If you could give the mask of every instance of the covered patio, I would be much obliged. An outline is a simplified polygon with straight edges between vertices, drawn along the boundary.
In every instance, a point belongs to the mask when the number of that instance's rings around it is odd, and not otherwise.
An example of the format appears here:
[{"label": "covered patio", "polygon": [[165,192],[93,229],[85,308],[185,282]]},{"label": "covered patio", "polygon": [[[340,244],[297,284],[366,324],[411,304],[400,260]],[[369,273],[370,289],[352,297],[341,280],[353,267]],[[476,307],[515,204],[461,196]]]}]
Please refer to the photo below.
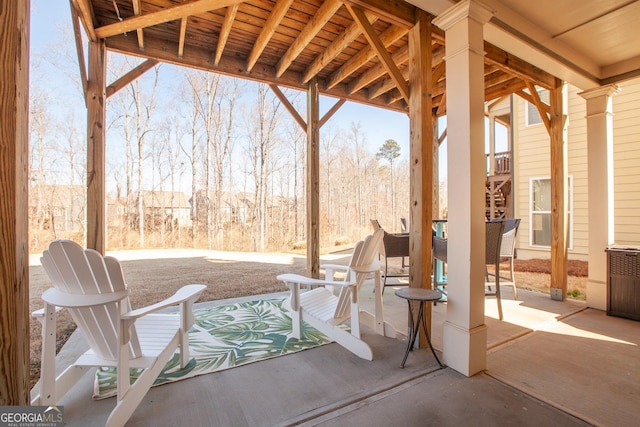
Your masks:
[{"label": "covered patio", "polygon": [[[483,425],[511,424],[518,425],[632,425],[638,412],[633,398],[640,390],[640,373],[634,366],[640,351],[640,323],[630,320],[606,316],[604,312],[587,308],[583,301],[552,301],[543,293],[519,290],[520,302],[507,293],[504,300],[505,320],[499,322],[494,299],[486,300],[488,335],[488,367],[483,372],[469,379],[450,368],[439,368],[428,349],[412,351],[404,369],[398,368],[407,342],[383,337],[365,328],[364,337],[374,349],[374,362],[363,361],[335,343],[297,353],[152,388],[126,425],[183,425],[186,420],[192,425],[222,425],[245,426],[278,425]],[[103,426],[113,406],[113,399],[91,400],[93,374],[88,374],[78,386],[64,398],[65,420],[69,426]],[[406,322],[406,304],[389,289],[384,298],[387,319],[400,329]],[[438,304],[433,311],[433,341],[439,353],[442,348],[442,329],[446,316],[446,304]],[[75,333],[58,357],[62,368],[87,346]],[[367,282],[362,293],[364,309],[373,309],[372,282]],[[280,297],[284,294],[269,294],[258,298]],[[229,301],[198,304],[202,307]]]},{"label": "covered patio", "polygon": [[[449,301],[440,320],[442,325],[441,351],[448,368],[433,374],[417,370],[416,375],[462,379],[490,369],[494,353],[486,351],[495,327],[485,316],[484,279],[484,102],[514,93],[536,105],[550,134],[552,182],[551,296],[555,301],[566,299],[567,223],[567,159],[563,89],[565,80],[583,89],[587,101],[589,160],[590,285],[587,305],[601,310],[606,307],[606,264],[602,252],[612,242],[611,165],[609,149],[612,143],[610,99],[617,89],[614,83],[640,75],[640,47],[633,17],[638,15],[639,2],[588,2],[580,6],[551,2],[545,7],[528,2],[423,0],[419,1],[249,1],[197,0],[187,2],[130,0],[70,0],[88,111],[88,167],[87,246],[105,253],[105,119],[106,98],[161,61],[267,82],[279,94],[278,85],[303,90],[308,94],[307,117],[303,119],[282,95],[281,100],[307,132],[307,265],[310,276],[319,275],[319,134],[321,126],[348,100],[406,112],[410,116],[411,148],[410,287],[430,287],[431,225],[433,214],[438,135],[437,116],[447,114],[449,150],[457,155],[448,159],[449,183],[457,191],[449,196]],[[23,405],[29,401],[28,324],[27,182],[28,124],[28,1],[5,2],[0,29],[0,119],[1,127],[0,224],[3,231],[0,241],[2,342],[0,388],[4,405]],[[111,84],[106,83],[106,50],[147,58],[146,62]],[[318,98],[321,94],[340,99],[325,117],[319,118]],[[160,387],[146,397],[171,412],[164,419],[180,412],[167,406]],[[276,377],[290,379],[290,362],[280,368],[274,360]],[[537,97],[536,86],[548,89],[551,95],[548,106]],[[462,384],[462,390],[484,380],[485,373]],[[81,30],[90,39],[86,65]],[[245,384],[240,377],[227,380],[241,391]],[[409,388],[423,385],[405,377],[401,382]],[[291,422],[300,414],[294,414],[274,424]],[[395,357],[389,356],[388,368],[396,370]],[[418,406],[424,405],[419,393],[412,393]],[[273,384],[274,389],[285,389],[293,383]],[[208,410],[216,395],[205,406],[200,399],[197,406]],[[252,397],[245,404],[262,410]],[[138,411],[160,412],[143,405]],[[388,383],[387,390],[405,386]],[[235,369],[227,375],[246,375]],[[379,397],[386,383],[378,383]],[[392,350],[381,344],[382,354]],[[223,416],[228,406],[215,412]],[[204,421],[213,413],[202,413]]]}]

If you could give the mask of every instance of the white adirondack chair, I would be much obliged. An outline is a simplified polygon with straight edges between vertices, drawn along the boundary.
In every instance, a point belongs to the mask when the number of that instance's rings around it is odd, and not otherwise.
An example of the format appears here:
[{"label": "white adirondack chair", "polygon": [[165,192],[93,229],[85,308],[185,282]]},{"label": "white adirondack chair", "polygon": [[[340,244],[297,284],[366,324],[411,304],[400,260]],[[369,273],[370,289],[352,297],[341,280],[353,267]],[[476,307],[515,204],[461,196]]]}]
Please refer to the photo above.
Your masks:
[{"label": "white adirondack chair", "polygon": [[[325,270],[325,279],[316,279],[294,274],[284,274],[277,276],[278,280],[284,281],[291,291],[288,303],[291,313],[294,337],[301,338],[301,321],[305,321],[347,349],[363,359],[372,360],[374,356],[369,345],[360,338],[360,323],[366,324],[380,334],[395,338],[395,331],[389,323],[384,322],[382,300],[379,253],[384,231],[379,229],[355,245],[350,263],[346,266],[329,264],[320,266]],[[375,277],[375,315],[360,310],[358,294],[361,285],[371,273]],[[339,271],[345,272],[345,280],[334,280],[334,274]],[[340,325],[351,318],[350,332]],[[337,297],[333,292],[334,287],[340,289]],[[301,292],[301,285],[306,286],[306,291]]]},{"label": "white adirondack chair", "polygon": [[[55,405],[62,397],[91,367],[117,367],[117,402],[107,421],[107,426],[123,426],[137,407],[161,371],[179,347],[182,367],[188,362],[188,331],[194,322],[192,307],[206,285],[189,285],[183,287],[166,300],[141,309],[132,310],[129,301],[129,291],[125,283],[120,264],[115,258],[102,256],[99,252],[90,249],[84,250],[75,242],[59,240],[51,243],[48,250],[43,253],[42,264],[54,287],[42,293],[46,308],[32,313],[42,324],[42,343],[40,389],[33,392],[32,405]],[[55,373],[56,326],[56,311],[66,307],[91,348],[56,378]],[[160,309],[177,304],[181,307],[180,315],[150,314]],[[144,368],[143,372],[134,383],[130,385],[129,368]]]}]

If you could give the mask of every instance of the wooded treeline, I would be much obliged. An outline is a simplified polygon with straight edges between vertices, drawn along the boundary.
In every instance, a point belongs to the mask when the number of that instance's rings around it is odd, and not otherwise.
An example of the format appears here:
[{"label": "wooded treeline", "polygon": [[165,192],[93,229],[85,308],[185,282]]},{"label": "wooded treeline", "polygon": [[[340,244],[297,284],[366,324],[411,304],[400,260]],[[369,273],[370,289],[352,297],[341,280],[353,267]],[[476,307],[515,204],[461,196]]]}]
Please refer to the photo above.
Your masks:
[{"label": "wooded treeline", "polygon": [[[108,249],[155,247],[185,247],[247,251],[280,251],[304,246],[306,217],[305,187],[306,135],[268,86],[163,64],[156,67],[108,99],[107,122]],[[346,129],[333,125],[331,120],[320,129],[321,195],[321,247],[330,247],[338,242],[355,241],[371,230],[369,219],[377,218],[387,230],[398,231],[400,217],[408,215],[409,181],[408,153],[401,153],[393,135],[368,135],[355,116]],[[30,161],[30,251],[39,252],[54,238],[69,238],[85,244],[86,116],[79,87],[71,65],[60,65],[71,88],[75,83],[79,100],[60,100],[55,88],[45,76],[39,80],[37,70],[31,82]],[[113,81],[135,66],[130,58],[109,54],[109,81]],[[305,93],[283,90],[302,117],[306,117]]]}]

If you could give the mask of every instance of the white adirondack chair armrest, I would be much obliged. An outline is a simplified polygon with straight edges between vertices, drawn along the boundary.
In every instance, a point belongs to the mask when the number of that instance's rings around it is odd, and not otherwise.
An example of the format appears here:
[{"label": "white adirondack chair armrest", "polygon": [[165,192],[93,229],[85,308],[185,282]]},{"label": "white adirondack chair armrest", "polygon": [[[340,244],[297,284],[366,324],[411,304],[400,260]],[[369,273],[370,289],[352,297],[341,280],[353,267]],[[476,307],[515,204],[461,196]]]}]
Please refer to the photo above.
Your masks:
[{"label": "white adirondack chair armrest", "polygon": [[[325,280],[334,281],[335,273],[340,272],[347,274],[349,274],[350,269],[349,266],[338,264],[323,264],[319,267],[325,270]],[[353,279],[350,277],[346,277],[342,280],[348,281],[348,279]]]},{"label": "white adirondack chair armrest", "polygon": [[345,271],[349,270],[350,267],[346,265],[338,264],[322,264],[321,263],[320,268],[327,269],[327,268],[330,269],[341,271]]},{"label": "white adirondack chair armrest", "polygon": [[289,283],[296,283],[308,286],[319,285],[326,285],[343,287],[347,287],[355,285],[357,283],[354,281],[338,281],[318,279],[310,278],[305,276],[294,274],[282,274],[277,276],[278,280]]},{"label": "white adirondack chair armrest", "polygon": [[186,302],[195,302],[202,292],[206,289],[207,285],[197,284],[182,286],[174,295],[160,302],[138,309],[130,311],[122,315],[120,319],[127,320],[134,320],[141,317],[164,308]]},{"label": "white adirondack chair armrest", "polygon": [[[44,317],[46,315],[45,312],[45,308],[44,308],[33,311],[32,314],[31,312],[32,317],[36,319]],[[63,307],[55,306],[55,314],[63,309]]]},{"label": "white adirondack chair armrest", "polygon": [[362,266],[356,266],[352,267],[352,270],[358,273],[367,273],[376,272],[380,270],[380,264],[379,260],[376,260],[370,264]]},{"label": "white adirondack chair armrest", "polygon": [[46,303],[60,307],[71,308],[78,308],[96,306],[102,305],[122,300],[128,297],[130,292],[128,289],[126,290],[104,294],[71,294],[60,291],[54,288],[50,288],[42,294],[42,298]]}]

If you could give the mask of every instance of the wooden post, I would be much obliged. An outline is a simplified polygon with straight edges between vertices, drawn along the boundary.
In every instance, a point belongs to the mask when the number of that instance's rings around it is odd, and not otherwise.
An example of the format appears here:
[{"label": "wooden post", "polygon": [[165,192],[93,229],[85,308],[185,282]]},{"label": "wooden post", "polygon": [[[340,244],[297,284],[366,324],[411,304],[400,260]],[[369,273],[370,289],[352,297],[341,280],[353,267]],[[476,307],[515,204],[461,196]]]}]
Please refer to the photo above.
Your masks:
[{"label": "wooden post", "polygon": [[28,171],[29,59],[29,0],[8,0],[0,8],[0,344],[0,406],[27,405],[29,401],[29,291],[28,268]]},{"label": "wooden post", "polygon": [[319,250],[320,246],[319,241],[319,178],[320,174],[319,169],[319,93],[317,79],[313,78],[309,83],[307,95],[307,205],[307,266],[308,274],[314,278],[319,278]]},{"label": "wooden post", "polygon": [[558,78],[556,88],[550,91],[550,148],[551,182],[551,275],[551,299],[561,301],[566,298],[567,286],[568,225],[568,154],[565,127],[566,120],[565,107],[563,100],[563,90],[564,86]]},{"label": "wooden post", "polygon": [[87,233],[87,248],[94,249],[103,254],[105,253],[106,221],[106,210],[105,206],[106,200],[106,175],[105,171],[106,129],[105,125],[106,115],[106,48],[103,40],[89,43],[89,60],[87,102]]},{"label": "wooden post", "polygon": [[[410,127],[410,184],[410,213],[409,286],[417,288],[431,288],[431,225],[433,217],[433,155],[434,133],[431,90],[432,84],[432,26],[426,12],[419,9],[415,25],[409,32],[409,60],[410,74],[409,105]],[[418,340],[420,348],[426,345],[426,337],[421,330]],[[430,329],[431,308],[429,304],[425,314]]]},{"label": "wooden post", "polygon": [[[432,115],[433,138],[432,145],[432,184],[433,188],[432,213],[432,219],[440,219],[440,205],[439,201],[440,197],[439,172],[439,126],[437,117],[434,112]],[[433,224],[429,224],[430,228]]]}]

